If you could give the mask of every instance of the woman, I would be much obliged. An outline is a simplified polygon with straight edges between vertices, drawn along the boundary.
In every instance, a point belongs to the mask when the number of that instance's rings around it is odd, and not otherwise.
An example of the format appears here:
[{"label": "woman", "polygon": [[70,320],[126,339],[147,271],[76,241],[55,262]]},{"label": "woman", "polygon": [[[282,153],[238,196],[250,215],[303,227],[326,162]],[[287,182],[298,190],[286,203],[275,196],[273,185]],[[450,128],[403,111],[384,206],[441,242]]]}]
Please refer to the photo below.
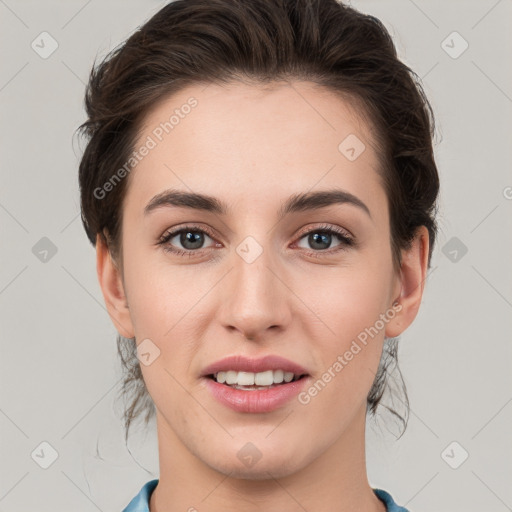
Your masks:
[{"label": "woman", "polygon": [[126,413],[126,436],[132,419],[146,411],[146,422],[155,413],[158,433],[160,476],[143,487],[123,512],[224,511],[228,510],[271,511],[404,511],[386,491],[369,486],[365,460],[365,423],[367,412],[374,414],[385,390],[390,363],[396,360],[397,338],[413,321],[418,311],[436,235],[435,217],[439,180],[432,149],[433,120],[430,107],[413,72],[398,60],[391,38],[379,21],[333,0],[179,0],[165,6],[92,71],[86,94],[87,121],[81,126],[89,140],[80,165],[82,219],[90,241],[96,246],[98,278],[111,319],[119,332],[118,345],[126,371],[124,391],[134,397]]}]

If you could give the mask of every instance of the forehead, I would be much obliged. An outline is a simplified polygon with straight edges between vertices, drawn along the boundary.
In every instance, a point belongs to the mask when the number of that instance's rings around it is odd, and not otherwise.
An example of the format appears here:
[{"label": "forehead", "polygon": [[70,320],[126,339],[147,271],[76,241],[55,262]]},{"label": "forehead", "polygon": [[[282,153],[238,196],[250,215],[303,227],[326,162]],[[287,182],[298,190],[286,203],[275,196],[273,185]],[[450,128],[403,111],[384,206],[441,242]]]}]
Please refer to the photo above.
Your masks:
[{"label": "forehead", "polygon": [[238,197],[249,197],[258,202],[257,192],[289,195],[290,191],[305,191],[315,187],[344,186],[351,192],[367,195],[380,187],[378,150],[371,134],[373,129],[368,123],[356,102],[345,99],[324,88],[308,82],[286,82],[252,85],[235,82],[227,84],[193,84],[162,100],[148,112],[141,127],[135,149],[145,145],[152,147],[130,173],[129,195],[136,196],[138,201],[146,200],[167,187],[219,195],[219,187],[223,196],[228,198],[229,191],[236,191]]}]

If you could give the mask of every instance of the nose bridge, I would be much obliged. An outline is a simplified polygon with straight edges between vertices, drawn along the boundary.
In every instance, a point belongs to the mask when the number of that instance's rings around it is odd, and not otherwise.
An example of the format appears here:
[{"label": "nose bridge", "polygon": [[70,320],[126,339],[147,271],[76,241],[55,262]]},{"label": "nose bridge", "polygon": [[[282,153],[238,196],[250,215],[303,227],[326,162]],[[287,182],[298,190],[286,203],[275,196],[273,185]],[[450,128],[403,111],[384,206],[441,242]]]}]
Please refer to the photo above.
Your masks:
[{"label": "nose bridge", "polygon": [[287,320],[286,303],[283,293],[283,285],[276,276],[279,264],[278,259],[272,252],[270,237],[266,237],[262,244],[255,237],[247,236],[233,251],[232,259],[234,267],[229,277],[227,297],[224,306],[223,322],[226,328],[239,330],[244,336],[255,338],[263,334],[269,328],[283,327]]}]

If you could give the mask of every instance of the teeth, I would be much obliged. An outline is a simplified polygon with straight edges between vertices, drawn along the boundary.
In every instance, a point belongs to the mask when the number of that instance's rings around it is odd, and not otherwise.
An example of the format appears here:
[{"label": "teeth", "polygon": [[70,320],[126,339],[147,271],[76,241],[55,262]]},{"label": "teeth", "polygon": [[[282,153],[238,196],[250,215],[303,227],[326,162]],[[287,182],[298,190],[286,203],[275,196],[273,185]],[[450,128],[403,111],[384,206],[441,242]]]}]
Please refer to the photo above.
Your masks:
[{"label": "teeth", "polygon": [[275,370],[273,373],[273,382],[277,384],[278,383],[282,383],[284,379],[284,371],[282,370]]},{"label": "teeth", "polygon": [[249,386],[254,385],[255,381],[255,374],[253,373],[239,371],[241,372],[238,372],[237,380],[237,384],[240,385]]},{"label": "teeth", "polygon": [[239,371],[221,371],[214,375],[215,380],[220,383],[225,383],[229,385],[252,386],[270,386],[284,382],[288,383],[299,378],[299,374],[295,376],[292,372],[285,372],[282,370],[267,370],[267,371],[256,373]]}]

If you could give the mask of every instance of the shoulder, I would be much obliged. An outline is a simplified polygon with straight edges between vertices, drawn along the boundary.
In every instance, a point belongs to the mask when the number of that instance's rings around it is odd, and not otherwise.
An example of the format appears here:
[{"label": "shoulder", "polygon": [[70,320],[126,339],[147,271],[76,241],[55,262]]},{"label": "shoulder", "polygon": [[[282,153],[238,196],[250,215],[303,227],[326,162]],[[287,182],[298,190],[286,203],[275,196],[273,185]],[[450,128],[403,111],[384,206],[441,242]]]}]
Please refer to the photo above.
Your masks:
[{"label": "shoulder", "polygon": [[122,512],[149,512],[149,501],[151,494],[155,488],[159,481],[159,479],[155,479],[148,482],[143,486],[139,492],[130,502],[123,510]]},{"label": "shoulder", "polygon": [[409,512],[407,509],[396,504],[396,503],[390,494],[384,490],[380,489],[373,489],[378,498],[386,505],[387,512]]}]

